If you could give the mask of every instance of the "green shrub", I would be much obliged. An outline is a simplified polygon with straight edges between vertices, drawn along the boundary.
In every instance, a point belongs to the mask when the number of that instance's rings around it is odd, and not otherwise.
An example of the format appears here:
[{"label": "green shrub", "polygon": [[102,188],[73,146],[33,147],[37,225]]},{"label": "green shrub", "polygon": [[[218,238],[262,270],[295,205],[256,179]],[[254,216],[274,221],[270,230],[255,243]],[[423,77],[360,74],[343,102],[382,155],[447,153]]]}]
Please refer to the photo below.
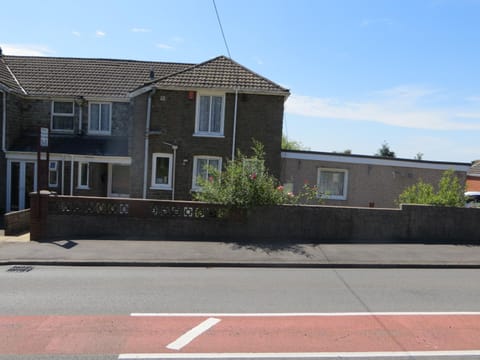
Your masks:
[{"label": "green shrub", "polygon": [[442,206],[463,207],[465,204],[464,188],[452,169],[444,172],[437,186],[438,190],[436,193],[433,185],[426,183],[421,180],[417,183],[405,189],[399,196],[398,203],[424,204],[431,205]]},{"label": "green shrub", "polygon": [[275,177],[268,173],[264,165],[264,147],[260,142],[253,141],[253,157],[247,157],[239,152],[235,160],[228,162],[224,171],[220,172],[213,167],[209,167],[208,172],[211,176],[207,179],[198,179],[202,189],[192,195],[195,200],[226,205],[230,207],[243,208],[249,208],[268,205],[291,204],[306,202],[314,200],[319,201],[316,187],[305,186],[302,192],[296,195],[285,192],[283,187]]}]

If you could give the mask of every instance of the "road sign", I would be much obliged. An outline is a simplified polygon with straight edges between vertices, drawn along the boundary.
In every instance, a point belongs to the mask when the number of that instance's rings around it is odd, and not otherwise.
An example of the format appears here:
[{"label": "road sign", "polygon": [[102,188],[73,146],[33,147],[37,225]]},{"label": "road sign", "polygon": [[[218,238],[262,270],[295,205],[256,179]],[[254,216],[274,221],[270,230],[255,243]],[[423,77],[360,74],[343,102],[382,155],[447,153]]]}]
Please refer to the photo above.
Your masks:
[{"label": "road sign", "polygon": [[41,128],[40,131],[40,146],[43,147],[48,147],[48,141],[49,129],[47,128]]}]

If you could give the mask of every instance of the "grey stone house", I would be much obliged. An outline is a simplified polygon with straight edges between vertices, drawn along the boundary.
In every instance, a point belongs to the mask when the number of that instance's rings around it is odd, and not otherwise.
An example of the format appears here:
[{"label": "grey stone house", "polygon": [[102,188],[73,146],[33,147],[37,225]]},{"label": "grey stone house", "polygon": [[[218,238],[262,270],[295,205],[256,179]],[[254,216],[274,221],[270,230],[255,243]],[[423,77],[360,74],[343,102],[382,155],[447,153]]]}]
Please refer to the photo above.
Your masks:
[{"label": "grey stone house", "polygon": [[470,165],[469,163],[429,161],[347,154],[322,152],[300,151],[283,151],[281,155],[282,159],[282,168],[281,179],[285,187],[294,192],[299,192],[305,183],[318,186],[320,192],[324,194],[326,205],[338,206],[398,208],[396,201],[401,193],[408,187],[416,183],[420,180],[436,185],[446,170],[453,170],[461,183],[465,184]]},{"label": "grey stone house", "polygon": [[[265,145],[267,167],[279,178],[281,162],[280,153],[284,103],[289,94],[288,90],[223,56],[198,64],[76,58],[10,56],[0,53],[0,119],[1,123],[0,180],[0,210],[10,211],[29,207],[29,192],[41,187],[66,195],[107,196],[187,200],[191,198],[191,192],[197,190],[199,177],[208,177],[206,164],[220,168],[239,151],[249,153],[253,137]],[[43,151],[38,162],[36,153],[39,148],[40,128],[48,129],[48,153]]]}]

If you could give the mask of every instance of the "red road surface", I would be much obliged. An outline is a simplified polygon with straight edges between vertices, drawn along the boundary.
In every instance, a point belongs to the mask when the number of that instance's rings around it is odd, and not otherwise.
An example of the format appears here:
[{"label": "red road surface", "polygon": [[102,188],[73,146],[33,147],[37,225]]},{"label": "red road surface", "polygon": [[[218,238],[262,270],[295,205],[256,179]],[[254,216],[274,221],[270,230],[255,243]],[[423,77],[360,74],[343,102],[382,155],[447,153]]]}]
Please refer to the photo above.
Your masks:
[{"label": "red road surface", "polygon": [[215,316],[220,322],[195,338],[178,351],[167,349],[168,345],[210,317],[208,316],[161,316],[143,317],[121,316],[12,316],[0,317],[0,354],[96,354],[151,353],[294,353],[321,352],[368,352],[480,350],[480,314],[416,315],[383,315],[371,315],[325,316],[321,315],[289,316]]}]

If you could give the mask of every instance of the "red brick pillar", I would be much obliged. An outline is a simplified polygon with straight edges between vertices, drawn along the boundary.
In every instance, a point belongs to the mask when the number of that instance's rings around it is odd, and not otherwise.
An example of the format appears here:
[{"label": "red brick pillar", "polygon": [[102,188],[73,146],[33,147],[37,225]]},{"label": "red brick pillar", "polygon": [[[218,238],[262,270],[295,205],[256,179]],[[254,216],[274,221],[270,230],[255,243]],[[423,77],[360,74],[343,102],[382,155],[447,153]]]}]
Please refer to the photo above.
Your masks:
[{"label": "red brick pillar", "polygon": [[30,220],[30,241],[47,241],[47,229],[48,207],[48,200],[50,195],[50,191],[44,190],[39,191],[41,192],[34,192],[30,193],[30,203],[31,207]]}]

